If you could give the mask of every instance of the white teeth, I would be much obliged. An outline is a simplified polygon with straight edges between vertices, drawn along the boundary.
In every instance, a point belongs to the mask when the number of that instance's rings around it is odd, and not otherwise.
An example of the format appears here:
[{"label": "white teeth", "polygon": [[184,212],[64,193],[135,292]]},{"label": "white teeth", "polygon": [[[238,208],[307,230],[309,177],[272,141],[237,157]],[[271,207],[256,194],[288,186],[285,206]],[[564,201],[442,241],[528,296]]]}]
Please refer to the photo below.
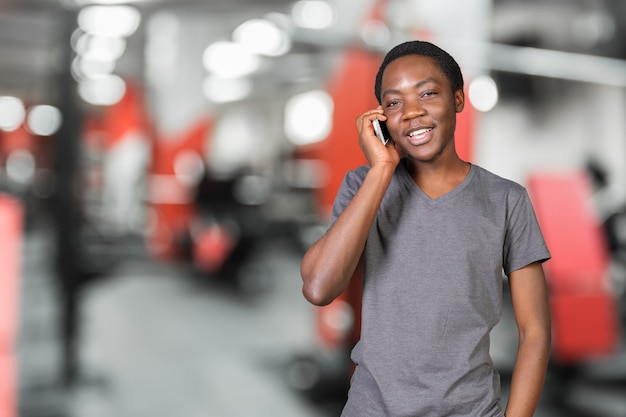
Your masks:
[{"label": "white teeth", "polygon": [[423,134],[426,133],[432,129],[428,128],[424,128],[416,131],[411,132],[410,135],[411,136],[418,136]]}]

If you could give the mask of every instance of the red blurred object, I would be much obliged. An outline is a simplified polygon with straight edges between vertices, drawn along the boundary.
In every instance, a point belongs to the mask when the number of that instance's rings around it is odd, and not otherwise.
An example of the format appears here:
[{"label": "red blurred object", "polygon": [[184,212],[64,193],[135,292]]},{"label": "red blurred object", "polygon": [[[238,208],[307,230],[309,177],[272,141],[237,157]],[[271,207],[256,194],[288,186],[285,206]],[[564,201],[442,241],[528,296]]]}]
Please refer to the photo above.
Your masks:
[{"label": "red blurred object", "polygon": [[16,384],[17,379],[16,374],[16,358],[12,355],[0,355],[0,417],[17,417],[17,411]]},{"label": "red blurred object", "polygon": [[327,168],[327,177],[323,187],[318,190],[316,200],[319,214],[326,220],[329,216],[336,193],[340,186],[346,171],[357,167],[367,162],[359,146],[354,120],[361,112],[378,106],[373,93],[373,83],[381,58],[378,54],[350,48],[341,58],[336,71],[332,76],[327,89],[333,100],[334,106],[332,125],[332,130],[326,139],[321,142],[303,147],[298,151],[300,155],[323,161]]},{"label": "red blurred object", "polygon": [[218,225],[211,225],[201,231],[194,234],[193,257],[194,265],[200,270],[213,273],[219,270],[224,264],[236,243],[236,239],[230,231],[223,227]]},{"label": "red blurred object", "polygon": [[0,131],[0,136],[2,140],[0,140],[0,153],[6,157],[8,155],[13,151],[20,149],[24,149],[33,150],[36,146],[36,141],[32,134],[29,133],[23,125],[12,131]]},{"label": "red blurred object", "polygon": [[106,131],[103,142],[105,149],[109,150],[130,137],[135,136],[144,136],[148,129],[149,122],[147,117],[146,104],[143,99],[143,90],[138,84],[130,80],[126,79],[126,92],[120,101],[113,105],[105,107],[102,116],[102,126]]},{"label": "red blurred object", "polygon": [[20,275],[23,209],[19,201],[9,196],[0,196],[0,257],[2,264],[0,270],[0,417],[13,417],[17,415],[17,402],[16,398],[17,392],[16,359],[14,348],[18,331],[19,279]]},{"label": "red blurred object", "polygon": [[176,137],[158,137],[153,144],[152,158],[150,170],[150,182],[148,192],[148,199],[155,214],[155,225],[152,232],[148,238],[148,243],[152,254],[162,259],[175,259],[180,257],[179,241],[182,236],[186,235],[191,222],[197,215],[194,198],[195,187],[182,182],[177,178],[174,167],[179,152],[184,151],[196,152],[202,159],[213,127],[213,119],[207,118],[200,120],[187,131]]},{"label": "red blurred object", "polygon": [[616,314],[611,295],[606,293],[597,293],[595,294],[583,294],[553,295],[550,300],[552,318],[553,322],[553,356],[559,363],[568,364],[576,363],[595,358],[607,356],[615,353],[619,339]]},{"label": "red blurred object", "polygon": [[529,178],[528,187],[544,236],[553,258],[544,264],[550,295],[550,302],[553,325],[553,358],[561,363],[570,364],[608,355],[615,352],[619,343],[619,324],[616,295],[611,291],[609,256],[607,240],[592,200],[592,188],[590,180],[584,172],[534,174]]}]

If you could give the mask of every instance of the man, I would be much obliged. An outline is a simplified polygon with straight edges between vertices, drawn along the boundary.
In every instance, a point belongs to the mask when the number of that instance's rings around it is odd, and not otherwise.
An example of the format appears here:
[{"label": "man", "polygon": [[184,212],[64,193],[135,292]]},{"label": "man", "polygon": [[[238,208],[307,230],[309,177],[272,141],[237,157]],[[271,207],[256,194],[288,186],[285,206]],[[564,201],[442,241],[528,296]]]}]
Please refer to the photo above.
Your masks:
[{"label": "man", "polygon": [[[500,400],[500,380],[489,355],[489,332],[500,320],[502,308],[502,272],[508,275],[520,341],[506,411],[508,417],[532,416],[539,400],[549,358],[550,342],[550,321],[545,280],[541,263],[550,257],[524,187],[460,159],[453,143],[457,115],[464,107],[463,79],[458,65],[450,55],[429,42],[411,41],[396,46],[385,56],[376,78],[375,93],[380,106],[356,118],[359,143],[369,163],[347,173],[335,200],[330,229],[305,253],[301,266],[304,296],[314,305],[326,305],[345,290],[359,262],[363,262],[362,335],[351,355],[356,365],[342,417],[390,416],[433,417],[453,416],[498,417],[505,415]],[[371,121],[385,121],[392,139],[385,145],[376,137]]]}]

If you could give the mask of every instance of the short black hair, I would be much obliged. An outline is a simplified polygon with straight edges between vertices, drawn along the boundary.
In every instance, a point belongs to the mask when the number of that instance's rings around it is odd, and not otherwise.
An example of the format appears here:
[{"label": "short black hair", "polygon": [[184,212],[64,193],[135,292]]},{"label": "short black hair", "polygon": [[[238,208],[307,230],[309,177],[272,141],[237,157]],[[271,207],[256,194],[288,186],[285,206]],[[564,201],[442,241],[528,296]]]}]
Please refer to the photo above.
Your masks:
[{"label": "short black hair", "polygon": [[381,88],[383,73],[387,66],[393,61],[399,58],[410,55],[418,55],[432,58],[440,68],[450,82],[453,93],[460,89],[463,90],[464,84],[463,77],[459,65],[451,55],[439,47],[429,42],[416,40],[412,40],[399,44],[390,50],[384,58],[379,68],[375,81],[374,93],[379,104],[381,104]]}]

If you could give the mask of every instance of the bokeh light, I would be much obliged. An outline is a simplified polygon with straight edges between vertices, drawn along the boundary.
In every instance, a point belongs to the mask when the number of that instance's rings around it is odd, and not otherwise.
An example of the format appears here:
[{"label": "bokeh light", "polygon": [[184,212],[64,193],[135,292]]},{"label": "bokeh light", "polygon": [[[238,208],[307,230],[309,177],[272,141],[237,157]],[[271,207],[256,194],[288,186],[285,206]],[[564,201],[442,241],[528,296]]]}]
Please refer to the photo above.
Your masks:
[{"label": "bokeh light", "polygon": [[261,64],[259,56],[251,52],[240,44],[226,41],[218,41],[207,47],[203,55],[203,63],[205,68],[210,72],[218,76],[225,78],[234,78],[246,76],[258,70]]},{"label": "bokeh light", "polygon": [[478,76],[470,82],[469,89],[469,99],[473,107],[482,112],[487,112],[494,108],[498,101],[499,95],[497,86],[494,80],[488,76]]},{"label": "bokeh light", "polygon": [[80,97],[88,103],[95,105],[111,105],[120,101],[124,94],[126,89],[124,81],[119,77],[115,75],[110,75],[97,78],[83,80],[79,83],[78,90]]},{"label": "bokeh light", "polygon": [[93,60],[80,57],[75,57],[72,63],[72,68],[71,68],[73,77],[77,80],[92,79],[111,74],[115,68],[115,62],[106,60]]},{"label": "bokeh light", "polygon": [[75,49],[78,54],[88,59],[104,61],[113,61],[120,58],[126,50],[126,42],[123,38],[107,36],[96,36],[88,34],[83,34],[77,39]]},{"label": "bokeh light", "polygon": [[30,183],[34,178],[36,167],[36,163],[34,157],[30,151],[23,149],[16,149],[9,154],[6,163],[6,173],[9,178],[16,183],[24,185]]},{"label": "bokeh light", "polygon": [[35,105],[29,109],[27,113],[26,126],[28,130],[34,134],[42,136],[50,136],[57,132],[62,123],[62,115],[59,109],[50,105]]},{"label": "bokeh light", "polygon": [[369,20],[362,25],[361,29],[360,34],[364,42],[372,47],[379,48],[384,48],[387,44],[391,38],[391,34],[388,27],[385,22],[378,20]]},{"label": "bokeh light", "polygon": [[23,103],[19,98],[10,96],[0,96],[0,129],[6,131],[12,131],[17,129],[21,125],[24,120],[25,114],[25,108]]},{"label": "bokeh light", "polygon": [[203,85],[203,93],[208,100],[215,103],[223,103],[237,101],[248,97],[252,91],[253,85],[249,78],[226,78],[210,75],[205,78]]},{"label": "bokeh light", "polygon": [[262,19],[252,19],[243,23],[234,30],[233,35],[233,40],[246,48],[250,51],[257,54],[269,56],[280,56],[286,54],[289,50],[291,46],[291,42],[287,34],[270,21]]},{"label": "bokeh light", "polygon": [[78,20],[78,24],[83,31],[90,34],[108,37],[127,37],[133,34],[137,29],[141,20],[141,16],[138,10],[133,7],[122,5],[116,6],[91,6],[83,8],[79,13]]},{"label": "bokeh light", "polygon": [[334,8],[326,1],[320,0],[302,0],[295,3],[292,9],[292,18],[296,24],[304,28],[321,30],[330,27],[335,21],[336,17]]},{"label": "bokeh light", "polygon": [[302,145],[318,142],[324,139],[330,133],[332,125],[332,117],[334,105],[331,97],[325,91],[319,90],[315,90],[294,96],[287,102],[285,110],[285,133],[288,139],[295,144]]},{"label": "bokeh light", "polygon": [[176,178],[182,183],[188,186],[194,186],[198,184],[202,178],[205,172],[204,161],[200,155],[195,150],[184,150],[179,151],[174,160],[174,170]]}]

